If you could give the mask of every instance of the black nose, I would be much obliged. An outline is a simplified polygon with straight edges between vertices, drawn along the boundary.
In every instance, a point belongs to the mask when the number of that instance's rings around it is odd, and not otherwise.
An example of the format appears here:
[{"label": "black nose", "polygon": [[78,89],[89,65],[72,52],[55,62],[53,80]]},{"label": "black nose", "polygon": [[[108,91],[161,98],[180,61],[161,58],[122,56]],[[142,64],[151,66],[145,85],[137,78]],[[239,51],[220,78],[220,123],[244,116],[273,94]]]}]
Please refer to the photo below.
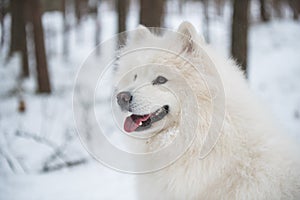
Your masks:
[{"label": "black nose", "polygon": [[117,102],[123,110],[129,110],[129,104],[132,100],[132,94],[131,96],[130,92],[126,91],[122,92],[121,92],[117,94]]}]

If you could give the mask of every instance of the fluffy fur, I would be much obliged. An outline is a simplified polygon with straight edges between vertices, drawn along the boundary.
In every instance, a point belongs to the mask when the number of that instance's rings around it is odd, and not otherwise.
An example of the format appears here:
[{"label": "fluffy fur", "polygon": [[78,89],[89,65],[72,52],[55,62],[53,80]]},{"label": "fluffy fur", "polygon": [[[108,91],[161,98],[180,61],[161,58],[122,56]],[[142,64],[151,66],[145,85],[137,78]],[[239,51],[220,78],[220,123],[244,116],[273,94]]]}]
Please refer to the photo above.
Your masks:
[{"label": "fluffy fur", "polygon": [[[300,175],[299,148],[271,122],[271,118],[253,95],[248,87],[243,74],[237,65],[231,60],[224,59],[211,49],[196,32],[193,26],[187,22],[180,24],[177,35],[168,33],[163,36],[156,36],[144,27],[140,27],[130,38],[128,43],[121,52],[134,52],[121,56],[118,77],[125,75],[118,86],[118,91],[131,91],[133,98],[133,114],[143,114],[152,112],[155,106],[161,106],[166,104],[170,105],[170,112],[158,125],[154,124],[150,131],[154,131],[156,126],[165,125],[161,132],[144,143],[144,151],[157,148],[169,142],[166,135],[170,135],[177,130],[183,137],[188,129],[183,127],[188,125],[179,122],[181,115],[180,110],[190,105],[191,94],[185,92],[182,82],[169,69],[182,75],[195,95],[199,109],[199,113],[190,113],[189,117],[199,119],[199,125],[196,131],[196,139],[185,154],[173,164],[157,172],[137,176],[137,187],[138,199],[227,199],[234,200],[249,199],[270,200],[283,199],[296,200],[300,199]],[[212,115],[212,99],[219,94],[221,90],[225,92],[225,115],[219,138],[215,146],[204,159],[199,159],[201,147],[205,141],[204,133],[209,129]],[[156,86],[149,84],[158,75],[164,75],[168,80],[165,87]],[[200,68],[199,72],[188,62],[175,54],[181,55],[190,60]],[[136,51],[138,49],[148,47],[167,50],[167,51],[159,51],[151,49]],[[169,88],[177,92],[175,98],[163,87]],[[151,67],[151,63],[161,64],[163,67]],[[216,83],[220,75],[222,82],[222,87]],[[147,66],[140,69],[132,70],[137,66]],[[139,87],[145,83],[146,87]],[[215,109],[222,109],[218,105]],[[143,163],[148,166],[152,163]],[[164,65],[170,66],[164,69]]]}]

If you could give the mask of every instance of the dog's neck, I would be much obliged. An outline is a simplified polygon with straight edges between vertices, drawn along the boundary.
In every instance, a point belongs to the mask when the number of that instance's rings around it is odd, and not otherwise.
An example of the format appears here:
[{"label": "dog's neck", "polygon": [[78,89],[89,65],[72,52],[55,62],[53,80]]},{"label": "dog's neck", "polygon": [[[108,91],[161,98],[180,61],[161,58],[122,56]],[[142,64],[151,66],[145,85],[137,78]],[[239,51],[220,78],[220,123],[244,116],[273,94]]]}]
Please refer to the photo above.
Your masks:
[{"label": "dog's neck", "polygon": [[169,145],[173,142],[175,138],[179,133],[179,129],[174,124],[174,126],[167,128],[163,129],[150,138],[146,141],[146,151],[149,152],[155,151],[159,149],[161,149]]}]

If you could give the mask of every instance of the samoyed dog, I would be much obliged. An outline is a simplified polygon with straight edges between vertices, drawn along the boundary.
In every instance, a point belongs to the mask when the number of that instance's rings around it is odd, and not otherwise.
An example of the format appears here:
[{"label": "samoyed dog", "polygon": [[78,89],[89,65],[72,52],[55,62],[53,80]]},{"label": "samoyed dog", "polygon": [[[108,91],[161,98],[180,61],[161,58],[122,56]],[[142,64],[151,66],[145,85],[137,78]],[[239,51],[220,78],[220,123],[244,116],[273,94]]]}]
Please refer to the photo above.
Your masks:
[{"label": "samoyed dog", "polygon": [[[222,199],[235,200],[248,199],[267,200],[300,199],[300,167],[299,148],[287,135],[281,133],[250,90],[243,74],[235,62],[221,57],[207,44],[190,23],[184,21],[179,27],[175,34],[156,35],[141,25],[130,37],[126,45],[120,52],[132,52],[120,57],[117,75],[120,81],[117,87],[116,103],[121,111],[125,114],[122,127],[126,133],[140,136],[154,134],[143,143],[142,148],[145,152],[160,148],[173,141],[177,137],[176,145],[169,154],[151,162],[142,164],[149,166],[173,156],[178,149],[184,149],[180,146],[189,137],[190,133],[194,133],[195,137],[184,153],[173,163],[160,170],[148,174],[137,175],[137,189],[138,199],[149,199],[153,200],[162,199]],[[205,156],[201,157],[201,151],[207,142],[213,144]],[[222,126],[212,123],[213,119],[222,121]],[[211,134],[219,137],[212,137],[215,142],[206,140]],[[223,101],[212,101],[223,95]]]}]

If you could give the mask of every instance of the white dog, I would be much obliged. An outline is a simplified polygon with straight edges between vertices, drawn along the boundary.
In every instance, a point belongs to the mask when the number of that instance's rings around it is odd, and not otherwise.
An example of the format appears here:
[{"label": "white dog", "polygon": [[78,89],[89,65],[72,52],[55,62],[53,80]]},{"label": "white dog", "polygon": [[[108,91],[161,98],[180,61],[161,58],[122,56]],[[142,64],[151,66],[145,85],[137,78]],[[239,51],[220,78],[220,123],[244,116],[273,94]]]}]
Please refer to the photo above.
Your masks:
[{"label": "white dog", "polygon": [[[162,148],[173,141],[175,136],[181,138],[176,145],[180,149],[180,142],[185,143],[184,139],[190,138],[189,133],[197,134],[190,147],[176,162],[157,172],[142,175],[138,175],[137,187],[138,199],[210,199],[214,200],[219,199],[237,200],[246,199],[253,200],[300,199],[300,175],[299,148],[285,135],[280,133],[250,91],[243,74],[234,62],[220,57],[208,46],[190,23],[184,21],[177,30],[178,34],[172,34],[168,33],[162,36],[153,35],[147,28],[140,26],[121,52],[132,52],[120,57],[117,74],[120,79],[117,90],[117,102],[122,111],[129,113],[124,120],[123,129],[130,134],[140,135],[158,133],[144,142],[145,151]],[[215,128],[213,134],[220,134],[216,143],[206,157],[200,159],[201,150],[205,142],[205,135],[211,128]],[[219,130],[216,124],[211,123],[212,116],[215,120],[222,119],[222,126]],[[225,95],[224,101],[215,103],[213,99],[220,97],[223,91]],[[194,127],[195,118],[198,124]],[[154,163],[143,163],[150,166]],[[160,161],[169,157],[162,157]],[[222,86],[218,84],[221,80]]]}]

